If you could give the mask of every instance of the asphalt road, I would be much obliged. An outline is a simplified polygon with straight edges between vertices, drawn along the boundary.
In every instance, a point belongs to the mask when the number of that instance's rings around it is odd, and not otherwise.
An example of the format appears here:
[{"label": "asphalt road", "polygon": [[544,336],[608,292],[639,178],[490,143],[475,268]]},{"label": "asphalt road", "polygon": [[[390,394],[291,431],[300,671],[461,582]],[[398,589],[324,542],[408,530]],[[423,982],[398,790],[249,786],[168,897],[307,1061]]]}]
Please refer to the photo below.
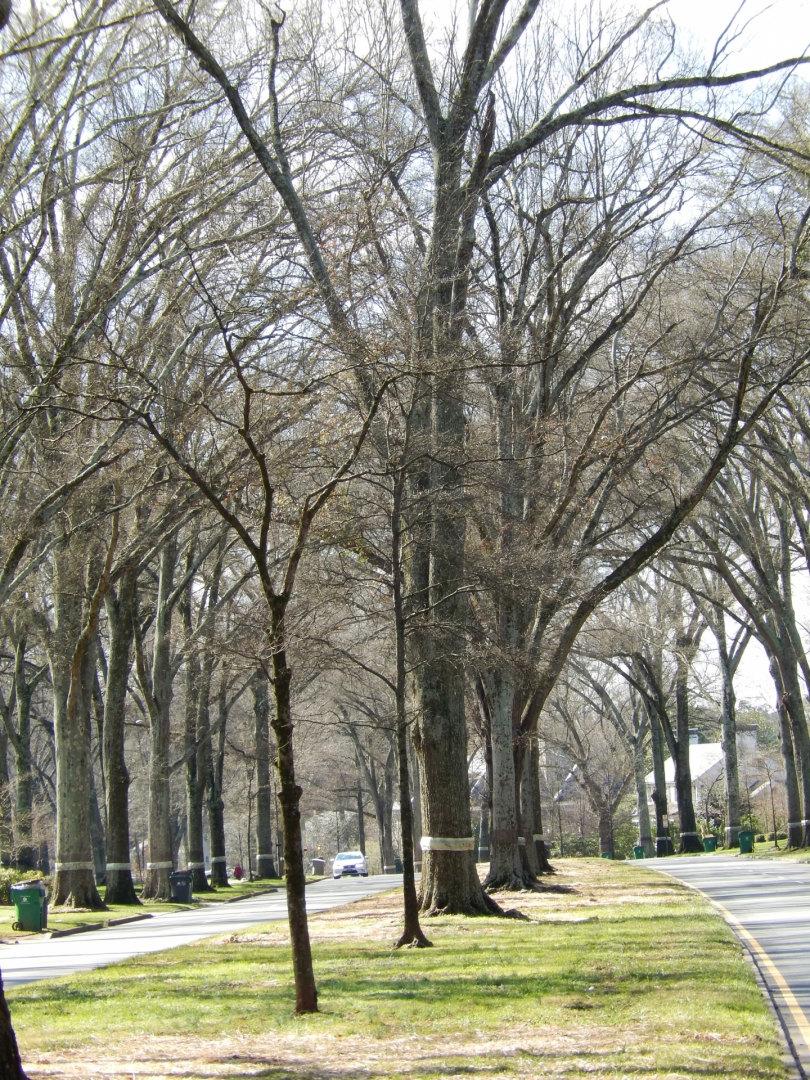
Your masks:
[{"label": "asphalt road", "polygon": [[664,872],[697,889],[713,901],[749,950],[771,995],[803,1077],[810,1077],[810,864],[733,856],[708,855],[643,862],[639,864]]},{"label": "asphalt road", "polygon": [[[271,921],[287,919],[286,894],[281,890],[233,903],[218,903],[189,910],[157,915],[143,921],[57,938],[42,937],[0,947],[0,969],[6,988],[38,980],[86,971],[132,957],[184,945],[215,935],[242,931],[249,927]],[[401,886],[402,875],[380,875],[360,878],[325,879],[307,886],[307,911],[313,914]]]}]

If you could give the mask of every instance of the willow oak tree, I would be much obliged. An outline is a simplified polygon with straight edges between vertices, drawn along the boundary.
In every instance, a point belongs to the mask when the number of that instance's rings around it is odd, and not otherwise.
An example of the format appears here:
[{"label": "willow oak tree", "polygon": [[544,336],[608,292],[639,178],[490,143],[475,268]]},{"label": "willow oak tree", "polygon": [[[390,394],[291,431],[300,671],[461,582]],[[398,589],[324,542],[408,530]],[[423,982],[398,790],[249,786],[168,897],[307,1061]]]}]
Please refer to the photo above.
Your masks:
[{"label": "willow oak tree", "polygon": [[[4,558],[2,590],[7,594],[38,567],[49,565],[53,573],[52,679],[57,742],[67,745],[72,737],[67,709],[70,660],[83,629],[80,596],[92,593],[99,566],[90,566],[93,523],[111,511],[112,485],[102,486],[95,474],[113,466],[134,449],[125,441],[126,422],[101,431],[92,414],[114,381],[109,362],[113,356],[119,373],[130,363],[138,365],[146,401],[151,401],[182,355],[174,348],[148,351],[146,340],[161,333],[166,347],[166,312],[187,287],[179,264],[193,252],[201,260],[229,237],[200,239],[200,227],[217,209],[226,177],[229,199],[243,181],[239,156],[225,150],[217,160],[194,139],[184,140],[178,124],[194,122],[185,73],[155,61],[154,34],[143,33],[129,16],[110,20],[112,3],[89,3],[78,13],[60,9],[53,23],[31,8],[28,21],[14,20],[23,44],[4,59],[0,81],[3,95],[2,222],[0,323],[8,362],[4,382],[5,424],[0,458],[19,510]],[[76,904],[99,903],[83,844],[57,853],[57,898]],[[85,773],[90,753],[76,751],[60,758],[59,815],[66,820],[83,821],[81,805],[93,776]],[[150,370],[143,358],[160,354],[161,370]],[[205,189],[190,180],[196,171],[206,177]],[[88,662],[91,696],[96,670]],[[127,850],[113,861],[129,859]]]},{"label": "willow oak tree", "polygon": [[[405,102],[404,111],[418,116],[418,150],[408,155],[425,219],[406,280],[411,312],[407,343],[410,367],[419,382],[409,491],[429,494],[429,513],[404,522],[408,538],[406,583],[411,609],[422,613],[421,633],[413,638],[416,706],[414,737],[419,759],[425,836],[421,901],[424,911],[491,911],[480,887],[473,860],[467,778],[463,656],[465,640],[465,477],[469,353],[473,350],[468,309],[477,281],[471,273],[482,200],[489,190],[507,183],[533,159],[542,166],[545,147],[562,131],[648,122],[652,114],[753,141],[755,135],[744,128],[744,114],[722,92],[725,88],[796,66],[792,59],[765,71],[724,75],[717,70],[724,43],[702,71],[674,60],[668,42],[653,51],[639,35],[664,5],[655,4],[637,19],[600,26],[591,38],[585,27],[564,85],[554,76],[559,38],[540,0],[527,0],[510,15],[507,0],[471,4],[467,41],[452,38],[444,48],[430,47],[417,0],[399,0],[400,31],[388,6],[367,5],[362,15],[379,14],[387,55],[378,84],[369,83],[361,111],[345,110],[340,122],[353,155],[361,148],[377,102],[391,125],[392,101]],[[318,219],[312,215],[334,173],[309,171],[307,185],[298,185],[284,143],[276,81],[281,55],[282,15],[268,19],[267,97],[254,107],[270,112],[269,134],[254,120],[241,88],[258,86],[230,75],[211,49],[217,9],[195,10],[190,23],[169,0],[157,0],[157,9],[201,67],[218,84],[252,150],[285,207],[326,315],[352,363],[372,350],[367,336],[353,315],[341,268],[343,255],[320,240]],[[623,564],[586,593],[574,610],[524,712],[523,727],[530,728],[579,629],[602,597],[657,551],[700,498],[738,436],[752,359],[746,352],[710,465],[661,524]],[[503,90],[515,76],[514,56],[523,39],[530,56],[520,76],[549,90],[541,108],[509,112]],[[403,191],[403,167],[393,170],[387,157],[392,139],[384,132],[365,153],[395,190]],[[292,117],[307,73],[299,66],[283,86],[287,111]],[[343,72],[350,57],[341,51],[341,28],[336,26],[333,67]],[[636,61],[617,70],[612,60],[624,51]],[[369,40],[360,48],[372,55],[377,44]],[[322,26],[322,15],[313,7],[313,24]],[[403,36],[408,65],[401,63]]]},{"label": "willow oak tree", "polygon": [[802,675],[806,686],[810,686],[810,665],[798,628],[793,597],[794,546],[795,522],[784,493],[757,468],[741,460],[720,479],[713,494],[712,510],[719,527],[719,537],[696,525],[696,530],[709,552],[709,562],[748,617],[755,633],[769,657],[779,705],[780,723],[789,727],[781,732],[789,810],[788,841],[790,847],[805,847],[810,839],[810,826],[807,819],[810,802],[810,738],[801,685]]}]

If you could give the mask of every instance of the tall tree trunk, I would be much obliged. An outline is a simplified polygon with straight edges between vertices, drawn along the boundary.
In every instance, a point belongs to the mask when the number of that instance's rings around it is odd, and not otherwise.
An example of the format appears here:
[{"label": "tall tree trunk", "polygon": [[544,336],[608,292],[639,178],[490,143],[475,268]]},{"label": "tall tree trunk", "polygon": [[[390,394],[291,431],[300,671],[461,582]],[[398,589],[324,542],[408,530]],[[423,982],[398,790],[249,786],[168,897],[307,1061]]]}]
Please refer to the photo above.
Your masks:
[{"label": "tall tree trunk", "polygon": [[90,816],[90,826],[95,878],[98,883],[106,885],[106,848],[105,831],[98,798],[94,775],[91,769]]},{"label": "tall tree trunk", "polygon": [[[518,839],[517,779],[515,765],[515,750],[513,742],[513,712],[515,701],[515,687],[511,668],[507,665],[492,674],[490,731],[492,754],[492,830],[490,834],[490,869],[484,883],[485,887],[494,890],[519,890],[526,887]],[[500,619],[513,625],[517,614],[511,610]],[[501,636],[511,640],[514,636],[510,628],[501,628]]]},{"label": "tall tree trunk", "polygon": [[787,834],[788,838],[788,847],[801,848],[804,837],[804,831],[801,824],[801,810],[802,804],[794,748],[792,725],[787,706],[787,697],[784,686],[782,668],[776,655],[772,651],[770,659],[770,668],[777,695],[777,710],[780,728],[780,743],[785,773],[785,781],[788,822]]},{"label": "tall tree trunk", "polygon": [[537,880],[538,868],[533,833],[535,813],[534,808],[534,788],[531,781],[530,769],[524,767],[520,785],[520,817],[518,825],[520,831],[519,848],[522,861],[522,872],[525,879],[532,881]]},{"label": "tall tree trunk", "polygon": [[651,825],[649,811],[646,780],[646,766],[643,739],[640,734],[634,739],[633,748],[633,757],[634,777],[636,789],[638,821],[638,844],[644,848],[645,857],[651,858],[656,854],[651,835]]},{"label": "tall tree trunk", "polygon": [[647,713],[650,726],[654,784],[652,796],[656,821],[656,832],[655,853],[658,858],[672,854],[672,843],[669,831],[668,806],[665,766],[665,742],[660,717],[655,709],[649,708]]},{"label": "tall tree trunk", "polygon": [[49,655],[54,702],[54,723],[57,775],[57,853],[51,901],[54,906],[104,908],[95,884],[90,829],[91,773],[92,768],[89,688],[84,686],[85,656],[95,635],[95,626],[82,628],[82,599],[85,594],[83,570],[87,563],[71,545],[66,542],[56,550],[54,562],[54,627],[49,646]]},{"label": "tall tree trunk", "polygon": [[11,795],[8,767],[8,735],[4,725],[0,725],[0,865],[5,868],[10,866],[13,837],[12,828]]},{"label": "tall tree trunk", "polygon": [[317,1012],[317,998],[306,909],[305,876],[299,802],[302,792],[295,779],[291,698],[291,670],[287,665],[284,621],[288,599],[283,597],[268,597],[272,618],[270,638],[274,680],[275,710],[271,722],[276,738],[280,787],[279,799],[282,811],[286,891],[295,983],[296,1013]]},{"label": "tall tree trunk", "polygon": [[410,772],[410,780],[412,799],[412,820],[414,867],[415,873],[421,873],[422,856],[420,842],[423,833],[420,782],[418,760],[409,733],[408,742],[408,748]]},{"label": "tall tree trunk", "polygon": [[726,810],[726,821],[724,833],[724,844],[726,848],[739,848],[739,835],[741,824],[739,769],[737,747],[736,702],[731,668],[724,632],[721,638],[717,637],[722,683],[721,720],[721,737],[724,759],[724,775]]},{"label": "tall tree trunk", "polygon": [[689,661],[693,650],[692,638],[679,638],[675,686],[676,706],[677,742],[675,760],[675,781],[678,806],[681,838],[680,843],[680,851],[686,853],[703,851],[702,842],[698,832],[696,816],[694,808],[690,758],[690,732],[688,684]]},{"label": "tall tree trunk", "polygon": [[122,575],[117,594],[111,589],[105,599],[110,638],[104,709],[103,742],[104,768],[107,783],[106,902],[119,904],[138,904],[131,871],[128,801],[130,780],[125,754],[125,717],[126,697],[132,662],[137,574],[133,568]]},{"label": "tall tree trunk", "polygon": [[15,652],[15,690],[17,705],[17,723],[13,745],[15,757],[16,777],[14,807],[14,862],[18,870],[35,870],[38,864],[38,851],[33,842],[32,828],[33,822],[33,779],[31,745],[31,709],[32,689],[28,682],[25,671],[26,636],[22,634],[17,642]]},{"label": "tall tree trunk", "polygon": [[[540,779],[540,749],[539,740],[536,734],[530,737],[529,752],[524,766],[524,770],[528,767],[529,777],[533,792],[532,801],[534,817],[532,835],[534,844],[536,865],[538,874],[553,874],[554,870],[548,859],[549,845],[544,834],[542,811]],[[528,845],[529,837],[527,833],[526,840]]]},{"label": "tall tree trunk", "polygon": [[402,842],[403,884],[403,930],[396,947],[407,946],[428,947],[432,945],[422,930],[419,921],[419,907],[415,881],[414,849],[415,843],[414,824],[409,773],[409,745],[406,700],[406,645],[404,591],[402,549],[402,501],[406,476],[404,470],[400,470],[396,477],[393,495],[391,516],[393,588],[395,631],[396,676],[395,681],[396,743],[398,770],[398,790],[400,806]]},{"label": "tall tree trunk", "polygon": [[356,800],[358,828],[358,848],[365,857],[366,853],[365,819],[364,802],[360,762],[356,753],[355,757],[356,775]]},{"label": "tall tree trunk", "polygon": [[267,676],[264,668],[259,667],[254,674],[251,684],[254,706],[254,723],[257,784],[256,809],[257,878],[277,878],[273,849],[271,809],[272,794],[270,779],[270,755],[269,722],[270,708]]},{"label": "tall tree trunk", "polygon": [[227,874],[225,824],[224,819],[224,796],[223,792],[227,705],[226,698],[227,693],[226,670],[223,664],[218,695],[218,737],[216,754],[212,745],[209,757],[209,767],[207,775],[206,789],[211,850],[211,884],[215,887],[226,888],[230,887]]},{"label": "tall tree trunk", "polygon": [[174,533],[166,542],[161,551],[157,602],[155,615],[151,675],[146,674],[141,648],[139,651],[139,680],[148,706],[150,722],[150,746],[148,804],[149,855],[142,895],[144,899],[169,901],[171,897],[170,874],[173,868],[170,805],[169,747],[170,739],[170,707],[172,696],[171,632],[172,612],[171,598],[177,554],[177,537]]}]

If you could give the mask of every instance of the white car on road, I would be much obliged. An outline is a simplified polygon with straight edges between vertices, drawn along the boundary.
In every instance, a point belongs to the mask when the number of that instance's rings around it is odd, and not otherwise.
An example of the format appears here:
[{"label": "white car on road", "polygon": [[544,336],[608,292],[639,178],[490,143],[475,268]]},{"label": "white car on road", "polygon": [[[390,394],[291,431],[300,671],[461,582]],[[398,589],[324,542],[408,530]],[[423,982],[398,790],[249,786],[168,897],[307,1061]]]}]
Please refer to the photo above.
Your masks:
[{"label": "white car on road", "polygon": [[346,852],[338,853],[333,861],[333,865],[332,870],[334,879],[340,879],[343,875],[362,876],[368,876],[368,866],[366,857],[359,851],[357,852]]}]

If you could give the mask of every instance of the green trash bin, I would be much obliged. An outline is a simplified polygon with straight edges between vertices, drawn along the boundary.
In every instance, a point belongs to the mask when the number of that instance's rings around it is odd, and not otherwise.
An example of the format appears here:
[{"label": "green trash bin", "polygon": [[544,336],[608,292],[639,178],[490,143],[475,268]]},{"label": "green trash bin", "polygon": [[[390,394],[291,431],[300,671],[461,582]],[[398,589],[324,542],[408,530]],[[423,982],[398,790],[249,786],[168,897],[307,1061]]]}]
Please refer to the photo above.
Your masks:
[{"label": "green trash bin", "polygon": [[704,852],[716,852],[717,838],[713,835],[709,835],[702,838]]},{"label": "green trash bin", "polygon": [[602,851],[600,857],[606,859],[613,860],[613,853],[610,851]]},{"label": "green trash bin", "polygon": [[739,846],[741,854],[753,853],[754,835],[753,831],[743,830],[739,834]]},{"label": "green trash bin", "polygon": [[645,858],[645,848],[641,845],[635,845],[633,851],[634,859],[639,860]]},{"label": "green trash bin", "polygon": [[16,911],[16,919],[12,925],[13,929],[19,931],[40,932],[47,928],[47,891],[40,880],[32,880],[10,885],[10,892],[11,899]]},{"label": "green trash bin", "polygon": [[169,876],[171,891],[170,902],[183,903],[191,903],[193,900],[193,873],[190,869],[185,871],[173,871]]}]

